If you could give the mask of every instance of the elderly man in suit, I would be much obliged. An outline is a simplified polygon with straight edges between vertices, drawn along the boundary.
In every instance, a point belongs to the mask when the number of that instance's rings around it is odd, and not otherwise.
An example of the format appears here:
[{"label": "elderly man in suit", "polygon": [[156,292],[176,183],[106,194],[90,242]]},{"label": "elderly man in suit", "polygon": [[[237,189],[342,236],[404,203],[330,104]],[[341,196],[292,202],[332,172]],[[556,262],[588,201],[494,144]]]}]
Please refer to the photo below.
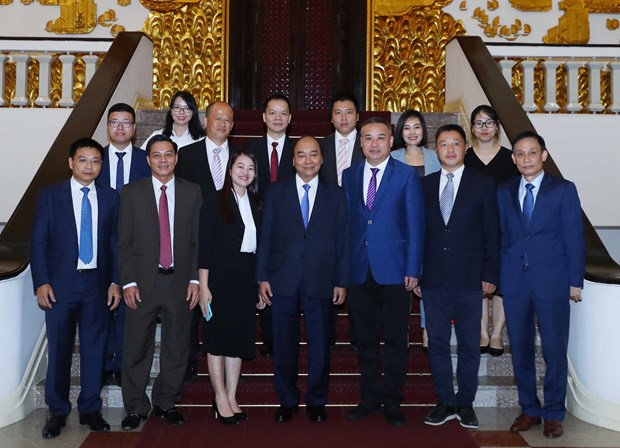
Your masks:
[{"label": "elderly man in suit", "polygon": [[[570,314],[569,299],[580,302],[585,270],[585,239],[579,198],[574,183],[547,174],[542,166],[548,155],[544,139],[533,132],[524,132],[516,137],[513,143],[513,159],[521,175],[500,185],[498,195],[502,236],[500,281],[503,297],[511,346],[514,374],[517,385],[522,413],[516,419],[510,429],[514,432],[525,431],[544,420],[543,434],[550,439],[563,435],[562,421],[566,412],[565,404],[567,385],[567,354]],[[539,401],[536,390],[535,351],[535,338],[536,326],[539,330],[546,367],[544,382],[544,407]]]},{"label": "elderly man in suit", "polygon": [[[150,169],[146,160],[146,152],[137,147],[132,145],[136,127],[135,122],[135,110],[130,105],[123,103],[117,103],[110,107],[108,114],[107,131],[110,145],[104,147],[101,171],[96,182],[112,188],[120,193],[124,185],[135,180],[150,176]],[[123,336],[125,317],[125,306],[122,301],[117,308],[110,313],[110,321],[106,351],[106,360],[103,377],[104,384],[114,377],[119,387],[121,384],[121,375]]]},{"label": "elderly man in suit", "polygon": [[[202,195],[197,185],[174,176],[174,170],[177,160],[177,146],[168,136],[159,135],[152,138],[147,145],[147,159],[153,176],[127,185],[122,192],[119,220],[119,261],[124,299],[127,306],[124,347],[122,395],[127,416],[122,420],[122,429],[136,429],[149,413],[152,402],[156,415],[175,425],[184,424],[184,417],[175,406],[182,398],[184,377],[189,351],[188,343],[192,309],[197,305],[199,297],[197,265],[198,237],[198,226]],[[155,333],[158,315],[161,317],[161,331],[160,372],[154,382],[151,402],[146,394],[155,346]]]},{"label": "elderly man in suit", "polygon": [[113,309],[118,306],[121,297],[117,264],[117,225],[119,201],[118,194],[108,187],[94,184],[101,169],[103,150],[99,143],[89,138],[81,138],[71,145],[68,162],[73,175],[69,180],[42,190],[37,203],[31,241],[31,266],[33,283],[39,307],[45,311],[48,346],[48,360],[45,398],[51,413],[42,431],[43,438],[53,438],[60,434],[71,408],[69,397],[71,363],[77,324],[79,329],[80,347],[80,379],[81,391],[78,399],[79,421],[95,431],[109,430],[110,426],[101,415],[102,402],[100,397],[106,336],[108,331],[108,308]]},{"label": "elderly man in suit", "polygon": [[[456,418],[463,427],[474,429],[478,428],[478,421],[472,406],[477,390],[480,358],[479,339],[479,324],[481,316],[481,302],[485,294],[490,294],[496,289],[499,273],[500,234],[495,183],[490,176],[465,167],[464,160],[467,149],[465,132],[460,126],[450,124],[439,127],[436,134],[436,149],[442,170],[422,178],[426,214],[423,273],[417,293],[424,299],[426,309],[430,364],[438,403],[425,419],[425,424],[437,426]],[[457,382],[458,392],[454,392],[450,343],[453,320],[458,346]]]},{"label": "elderly man in suit", "polygon": [[[365,121],[361,128],[362,149],[366,160],[346,170],[343,177],[343,186],[346,193],[350,212],[351,258],[351,284],[348,306],[354,318],[361,372],[361,403],[348,413],[348,419],[359,420],[381,411],[383,403],[385,416],[389,424],[396,426],[405,425],[405,418],[400,408],[407,367],[408,330],[411,294],[421,274],[424,218],[423,198],[418,174],[414,170],[389,156],[393,140],[390,123],[379,117],[372,117]],[[384,339],[384,374],[382,382],[380,339],[382,331]]]},{"label": "elderly man in suit", "polygon": [[303,137],[295,146],[293,162],[297,175],[274,183],[267,193],[263,211],[263,224],[257,255],[257,277],[261,302],[272,306],[274,345],[273,362],[275,387],[281,405],[274,416],[277,422],[288,422],[299,407],[299,391],[296,385],[299,338],[299,313],[303,310],[308,346],[308,386],[305,398],[306,410],[311,421],[324,422],[327,418],[325,407],[328,396],[329,366],[329,327],[332,304],[341,304],[345,299],[348,273],[347,232],[347,209],[344,194],[339,187],[321,182],[318,175],[322,160],[319,143],[312,137]]}]

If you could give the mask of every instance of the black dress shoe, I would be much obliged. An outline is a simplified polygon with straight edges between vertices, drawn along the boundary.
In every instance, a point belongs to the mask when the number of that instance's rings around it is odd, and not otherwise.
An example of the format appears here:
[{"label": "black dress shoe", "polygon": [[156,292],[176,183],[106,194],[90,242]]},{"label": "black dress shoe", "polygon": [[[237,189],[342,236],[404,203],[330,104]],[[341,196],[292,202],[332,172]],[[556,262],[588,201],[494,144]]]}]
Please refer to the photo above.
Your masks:
[{"label": "black dress shoe", "polygon": [[144,415],[136,413],[133,413],[126,416],[122,421],[121,426],[123,430],[131,430],[135,429],[139,427],[142,420],[143,422],[147,417]]},{"label": "black dress shoe", "polygon": [[185,374],[184,378],[184,382],[188,382],[192,381],[193,378],[197,376],[197,369],[194,365],[193,367],[188,367]]},{"label": "black dress shoe", "polygon": [[47,418],[45,425],[42,430],[42,437],[48,439],[56,437],[61,434],[61,428],[66,427],[66,416],[56,416],[52,415]]},{"label": "black dress shoe", "polygon": [[310,420],[314,422],[325,422],[327,419],[326,409],[324,405],[306,405],[306,412],[308,415]]},{"label": "black dress shoe", "polygon": [[450,420],[457,418],[456,414],[456,410],[454,407],[446,405],[439,403],[431,411],[426,417],[424,423],[428,425],[435,426],[439,426]]},{"label": "black dress shoe", "polygon": [[376,415],[382,413],[382,408],[381,404],[374,406],[368,406],[364,404],[359,404],[350,410],[347,414],[347,418],[350,420],[360,420],[365,418],[371,415]]},{"label": "black dress shoe", "polygon": [[272,356],[273,352],[272,343],[263,342],[263,344],[260,350],[261,355],[264,356],[268,357]]},{"label": "black dress shoe", "polygon": [[114,376],[114,372],[110,370],[104,370],[102,376],[102,387],[110,383],[112,380]]},{"label": "black dress shoe", "polygon": [[275,421],[280,423],[284,423],[290,421],[295,413],[298,411],[298,406],[292,407],[285,406],[281,405],[278,409],[275,415]]},{"label": "black dress shoe", "polygon": [[106,431],[110,431],[110,426],[108,422],[103,418],[100,412],[90,412],[92,413],[80,414],[79,419],[79,423],[82,425],[89,425],[91,430],[97,432]]},{"label": "black dress shoe", "polygon": [[395,426],[404,426],[406,422],[405,416],[401,410],[399,408],[395,409],[388,410],[386,409],[384,414],[387,421],[390,425]]},{"label": "black dress shoe", "polygon": [[185,419],[181,413],[177,408],[173,407],[169,409],[164,409],[159,406],[155,405],[154,408],[155,413],[158,417],[166,419],[170,424],[175,425],[182,425],[185,423]]}]

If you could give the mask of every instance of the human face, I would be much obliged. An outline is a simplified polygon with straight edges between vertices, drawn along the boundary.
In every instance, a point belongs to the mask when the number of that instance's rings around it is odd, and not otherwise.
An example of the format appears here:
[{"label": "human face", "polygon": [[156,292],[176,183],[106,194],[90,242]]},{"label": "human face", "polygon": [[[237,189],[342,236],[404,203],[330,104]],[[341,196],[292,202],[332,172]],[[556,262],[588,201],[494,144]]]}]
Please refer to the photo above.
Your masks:
[{"label": "human face", "polygon": [[390,150],[393,143],[393,138],[390,134],[390,130],[385,124],[379,123],[371,123],[364,126],[361,130],[361,144],[362,150],[366,159],[371,166],[377,166],[387,159],[390,155]]},{"label": "human face", "polygon": [[205,125],[207,136],[212,142],[218,145],[222,145],[227,139],[233,126],[233,110],[226,102],[219,102],[214,104],[209,113],[205,118]]},{"label": "human face", "polygon": [[281,99],[273,99],[268,102],[265,112],[263,114],[263,120],[266,124],[269,135],[273,137],[281,137],[285,132],[291,120],[290,111],[287,102]]},{"label": "human face", "polygon": [[530,182],[538,177],[543,172],[543,164],[546,159],[548,154],[546,150],[542,151],[538,141],[534,138],[526,138],[517,142],[514,147],[512,158],[518,169],[525,179],[526,181]]},{"label": "human face", "polygon": [[187,104],[183,99],[183,98],[179,96],[174,101],[171,107],[171,113],[173,121],[177,126],[187,126],[193,115],[193,111]]},{"label": "human face", "polygon": [[241,195],[245,193],[246,188],[251,185],[255,177],[255,165],[251,158],[244,154],[241,154],[235,161],[230,170],[233,187],[237,193]]},{"label": "human face", "polygon": [[474,120],[472,128],[472,132],[476,138],[477,141],[481,143],[488,143],[497,140],[498,136],[498,127],[497,122],[481,111],[479,114],[477,114]]},{"label": "human face", "polygon": [[420,146],[423,136],[423,129],[419,119],[416,117],[410,117],[405,123],[403,128],[403,132],[402,136],[406,145],[409,146]]},{"label": "human face", "polygon": [[82,185],[86,186],[90,184],[99,176],[101,168],[102,160],[101,153],[95,148],[87,147],[83,147],[78,149],[73,157],[68,159],[69,166],[76,181]]},{"label": "human face", "polygon": [[[135,123],[132,114],[128,112],[114,112],[109,115],[107,128],[108,132],[108,137],[111,144],[118,149],[123,149],[128,146],[131,142],[135,132]],[[113,124],[117,124],[117,126],[113,128]],[[128,128],[124,126],[128,124]]]},{"label": "human face", "polygon": [[177,161],[177,156],[171,143],[166,141],[161,141],[153,144],[147,157],[147,162],[151,169],[152,175],[160,181],[160,182],[165,183],[172,179]]},{"label": "human face", "polygon": [[305,184],[310,182],[318,173],[323,163],[323,160],[318,142],[313,137],[304,137],[297,142],[294,151],[293,165],[297,173]]},{"label": "human face", "polygon": [[438,136],[436,144],[437,154],[442,167],[449,172],[453,172],[459,168],[464,164],[464,159],[467,149],[464,140],[458,131],[444,131]]},{"label": "human face", "polygon": [[359,115],[355,109],[355,105],[351,100],[335,101],[332,109],[331,120],[336,130],[344,137],[348,136],[355,128],[359,119]]}]

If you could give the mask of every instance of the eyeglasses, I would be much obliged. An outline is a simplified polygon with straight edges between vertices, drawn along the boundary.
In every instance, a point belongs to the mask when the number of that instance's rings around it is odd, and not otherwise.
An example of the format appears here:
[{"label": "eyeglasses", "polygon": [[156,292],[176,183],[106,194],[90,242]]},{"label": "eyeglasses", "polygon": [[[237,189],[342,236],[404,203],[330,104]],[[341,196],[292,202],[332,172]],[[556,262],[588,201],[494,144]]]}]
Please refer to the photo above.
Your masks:
[{"label": "eyeglasses", "polygon": [[497,125],[495,120],[488,120],[486,121],[474,121],[473,123],[473,127],[477,129],[480,129],[484,127],[489,128],[493,128]]},{"label": "eyeglasses", "polygon": [[100,159],[88,159],[84,157],[81,157],[77,159],[77,163],[80,165],[86,165],[90,163],[91,164],[94,166],[98,166],[102,164],[102,160]]},{"label": "eyeglasses", "polygon": [[171,107],[172,110],[177,113],[181,112],[186,113],[192,112],[192,108],[187,106],[181,106],[175,105]]},{"label": "eyeglasses", "polygon": [[125,121],[113,120],[108,122],[108,125],[112,128],[117,128],[121,126],[126,129],[128,129],[135,123],[131,121]]}]

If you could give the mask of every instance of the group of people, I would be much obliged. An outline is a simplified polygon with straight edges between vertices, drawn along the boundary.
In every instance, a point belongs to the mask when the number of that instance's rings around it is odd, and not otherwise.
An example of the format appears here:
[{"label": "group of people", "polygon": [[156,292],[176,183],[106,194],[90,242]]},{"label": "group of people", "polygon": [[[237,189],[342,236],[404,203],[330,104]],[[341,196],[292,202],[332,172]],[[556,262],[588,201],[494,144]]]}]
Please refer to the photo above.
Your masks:
[{"label": "group of people", "polygon": [[[203,130],[194,98],[188,92],[177,92],[172,99],[164,128],[150,135],[142,149],[133,146],[136,113],[126,104],[113,105],[108,112],[108,147],[86,137],[71,145],[68,162],[73,175],[67,181],[44,189],[39,197],[33,229],[31,260],[34,288],[40,308],[45,309],[49,352],[45,399],[51,412],[42,431],[45,438],[58,437],[70,411],[69,390],[71,355],[77,325],[79,329],[81,366],[80,422],[99,432],[111,428],[101,414],[101,386],[114,379],[121,387],[126,415],[120,424],[124,430],[137,429],[151,411],[177,426],[186,420],[177,406],[183,396],[183,382],[195,375],[201,322],[216,416],[222,424],[236,424],[249,418],[235,398],[243,360],[254,357],[256,312],[258,307],[264,354],[273,356],[274,384],[280,404],[274,420],[285,424],[297,413],[301,400],[297,379],[300,316],[303,311],[308,347],[308,384],[303,402],[310,421],[327,421],[330,345],[334,340],[336,307],[348,302],[351,344],[357,349],[361,374],[361,402],[346,414],[350,420],[360,420],[381,412],[393,427],[407,423],[401,408],[407,369],[409,323],[413,293],[421,298],[430,364],[438,402],[424,422],[436,426],[456,418],[466,429],[479,427],[473,407],[481,353],[503,354],[502,326],[507,319],[515,375],[522,412],[510,429],[523,432],[544,419],[545,436],[560,437],[565,413],[569,300],[581,301],[585,253],[580,204],[574,184],[543,172],[547,152],[543,138],[530,131],[517,136],[511,150],[499,146],[499,121],[493,108],[480,105],[471,115],[474,147],[467,149],[464,128],[449,124],[436,130],[436,150],[426,148],[428,135],[423,115],[413,109],[402,113],[393,136],[391,123],[375,115],[358,127],[359,105],[354,95],[338,94],[331,101],[333,133],[320,140],[307,136],[294,140],[285,134],[292,117],[288,98],[275,93],[265,101],[263,116],[267,134],[237,149],[228,142],[235,114],[225,101],[207,106]],[[533,348],[537,323],[546,363],[544,408],[537,398]],[[146,392],[155,348],[155,330],[161,320],[160,370],[149,398]],[[450,347],[452,325],[457,336],[457,392],[454,388]],[[488,333],[489,299],[493,304],[493,333]]]}]

